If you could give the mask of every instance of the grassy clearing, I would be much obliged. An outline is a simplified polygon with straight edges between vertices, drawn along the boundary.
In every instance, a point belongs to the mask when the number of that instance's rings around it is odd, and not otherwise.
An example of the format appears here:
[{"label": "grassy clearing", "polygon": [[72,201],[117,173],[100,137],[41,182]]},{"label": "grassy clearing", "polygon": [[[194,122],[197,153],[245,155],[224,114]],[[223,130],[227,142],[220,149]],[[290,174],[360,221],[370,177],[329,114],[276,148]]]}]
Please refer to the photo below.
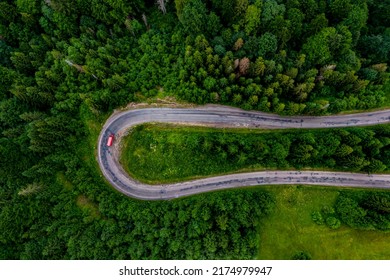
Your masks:
[{"label": "grassy clearing", "polygon": [[[378,231],[369,231],[357,230],[344,226],[336,230],[333,230],[324,225],[320,226],[314,223],[311,218],[311,212],[320,210],[324,206],[332,206],[339,192],[337,188],[329,188],[309,186],[274,186],[265,188],[274,195],[276,203],[274,211],[262,220],[261,231],[260,229],[261,239],[260,247],[258,259],[290,259],[295,254],[302,251],[310,254],[313,259],[390,259],[390,233]],[[355,192],[364,190],[350,190]]]}]

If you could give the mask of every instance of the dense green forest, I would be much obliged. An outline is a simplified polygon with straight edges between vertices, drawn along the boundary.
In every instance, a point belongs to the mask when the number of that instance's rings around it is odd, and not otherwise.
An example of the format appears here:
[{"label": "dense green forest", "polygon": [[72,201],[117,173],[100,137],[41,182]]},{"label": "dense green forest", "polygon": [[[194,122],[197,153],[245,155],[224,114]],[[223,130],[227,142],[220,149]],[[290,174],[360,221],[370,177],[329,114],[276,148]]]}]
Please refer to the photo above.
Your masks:
[{"label": "dense green forest", "polygon": [[323,129],[276,131],[260,131],[244,129],[218,129],[198,127],[188,127],[160,124],[145,124],[134,128],[125,140],[121,161],[126,170],[136,178],[152,183],[159,182],[179,181],[193,177],[206,176],[242,170],[279,169],[296,169],[307,168],[374,173],[390,171],[390,125],[382,125],[365,128],[360,127],[337,129]]},{"label": "dense green forest", "polygon": [[[389,105],[389,72],[387,68],[390,57],[390,1],[370,0],[267,0],[209,0],[144,1],[98,0],[0,0],[0,258],[50,259],[71,258],[255,258],[257,220],[271,208],[272,200],[266,193],[232,195],[221,193],[162,203],[136,202],[115,192],[101,179],[93,154],[98,128],[111,111],[132,101],[140,101],[162,95],[197,103],[215,102],[284,114],[323,114],[350,110],[375,108]],[[184,228],[175,218],[186,212],[195,214],[193,221]],[[198,209],[209,209],[209,213],[198,215]],[[229,219],[227,230],[220,224]],[[209,214],[221,211],[222,218]],[[230,206],[220,210],[228,200]]]}]

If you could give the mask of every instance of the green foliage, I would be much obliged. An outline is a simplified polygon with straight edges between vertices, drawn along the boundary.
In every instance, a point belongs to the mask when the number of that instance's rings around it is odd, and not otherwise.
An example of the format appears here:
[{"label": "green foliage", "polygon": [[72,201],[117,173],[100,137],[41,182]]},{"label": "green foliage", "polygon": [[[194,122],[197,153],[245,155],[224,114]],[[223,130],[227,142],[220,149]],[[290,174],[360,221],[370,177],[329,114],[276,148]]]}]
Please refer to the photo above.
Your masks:
[{"label": "green foliage", "polygon": [[[389,74],[386,70],[380,74],[370,67],[388,62],[387,38],[389,33],[382,30],[379,35],[364,31],[369,12],[368,7],[365,3],[353,3],[349,1],[332,1],[329,4],[310,0],[298,2],[257,1],[248,5],[243,1],[211,1],[216,14],[221,14],[221,21],[226,28],[215,27],[210,18],[205,25],[205,19],[212,17],[213,9],[209,16],[199,1],[199,12],[193,16],[188,16],[188,23],[183,26],[193,38],[201,33],[205,34],[205,39],[211,48],[199,48],[187,39],[186,46],[196,50],[185,53],[185,61],[180,61],[183,75],[180,75],[180,88],[173,88],[180,98],[202,104],[206,102],[220,102],[248,109],[254,109],[291,115],[300,114],[324,114],[357,109],[361,110],[383,106],[388,102],[382,87],[389,79]],[[208,75],[216,80],[227,79],[227,83],[217,85],[212,90],[218,93],[218,99],[203,92],[210,90],[208,83],[203,83]],[[249,58],[251,68],[248,75],[241,72],[239,65],[243,58]],[[261,94],[243,94],[253,90],[253,84],[264,89]],[[206,58],[211,55],[220,57],[222,64],[212,63]],[[291,78],[283,84],[280,79],[285,72]],[[335,7],[343,7],[340,19]],[[297,66],[294,75],[288,73],[293,66]],[[238,7],[245,7],[245,14],[240,14]],[[193,7],[191,2],[184,2],[183,6]],[[252,95],[257,95],[258,102],[254,102]],[[229,15],[230,21],[225,20],[225,15]],[[331,5],[335,11],[331,13]],[[190,28],[192,20],[195,24]],[[370,40],[376,41],[371,44]]]},{"label": "green foliage", "polygon": [[332,15],[335,19],[339,19],[343,18],[347,16],[351,10],[353,6],[352,5],[351,0],[332,0],[330,4],[330,8]]},{"label": "green foliage", "polygon": [[318,33],[314,36],[309,38],[306,44],[304,44],[302,49],[309,61],[313,64],[315,63],[324,65],[330,62],[332,58],[332,54],[330,48],[330,43],[331,37],[336,37],[336,30],[333,28],[324,28]]},{"label": "green foliage", "polygon": [[341,225],[341,221],[334,217],[328,217],[326,220],[326,224],[329,228],[334,229],[338,229]]},{"label": "green foliage", "polygon": [[390,44],[390,36],[388,35],[384,35],[381,34],[377,35],[363,36],[359,42],[359,46],[361,49],[363,54],[374,63],[384,62],[389,60]]},{"label": "green foliage", "polygon": [[220,16],[222,21],[227,24],[231,24],[236,23],[236,22],[241,20],[245,14],[248,6],[248,0],[211,0],[212,6],[213,6],[213,10],[217,12]]},{"label": "green foliage", "polygon": [[322,225],[324,224],[324,220],[322,215],[321,212],[317,211],[313,211],[315,212],[312,212],[311,216],[313,221],[318,225]]},{"label": "green foliage", "polygon": [[264,33],[259,39],[258,51],[258,55],[259,57],[263,57],[270,53],[272,53],[276,52],[277,48],[277,41],[276,36],[270,33]]},{"label": "green foliage", "polygon": [[367,191],[357,195],[345,192],[340,194],[336,202],[335,207],[337,215],[342,223],[354,228],[365,229],[376,229],[388,231],[390,228],[389,201],[390,196],[388,192],[371,192]]},{"label": "green foliage", "polygon": [[342,224],[356,229],[371,230],[375,229],[387,231],[390,229],[390,194],[387,192],[383,192],[364,190],[358,192],[344,191],[339,194],[334,204],[334,208],[329,206],[324,206],[321,211],[322,212],[316,211],[312,212],[312,218],[315,223],[319,225],[322,225],[324,221],[329,228],[334,230],[338,229]]},{"label": "green foliage", "polygon": [[279,16],[283,16],[285,11],[285,6],[282,4],[278,4],[276,0],[271,0],[269,1],[264,1],[262,9],[262,14],[261,21],[263,26],[265,26],[270,23],[273,19],[278,17]]},{"label": "green foliage", "polygon": [[183,9],[182,14],[180,18],[182,24],[187,33],[191,34],[195,34],[195,35],[204,33],[206,31],[207,21],[207,12],[206,7],[201,0],[190,0],[185,3]]},{"label": "green foliage", "polygon": [[259,8],[255,5],[249,5],[245,16],[245,30],[247,35],[248,35],[256,34],[258,29],[260,25],[260,23],[261,9]]}]

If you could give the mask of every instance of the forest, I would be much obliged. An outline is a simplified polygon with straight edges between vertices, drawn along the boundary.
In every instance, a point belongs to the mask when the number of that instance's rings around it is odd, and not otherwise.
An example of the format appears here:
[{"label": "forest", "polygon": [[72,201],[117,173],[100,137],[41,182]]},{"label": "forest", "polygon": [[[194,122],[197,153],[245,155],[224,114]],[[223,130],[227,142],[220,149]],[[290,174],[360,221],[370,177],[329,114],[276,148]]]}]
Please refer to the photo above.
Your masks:
[{"label": "forest", "polygon": [[[0,0],[0,259],[136,259],[181,258],[196,259],[229,258],[255,258],[258,247],[258,222],[272,209],[273,199],[266,191],[216,193],[170,202],[138,202],[116,193],[102,179],[93,154],[99,129],[112,110],[132,102],[146,102],[158,97],[172,96],[179,100],[198,104],[217,103],[287,115],[307,114],[320,115],[353,110],[364,110],[388,106],[390,89],[388,64],[390,59],[390,1],[386,0],[177,0],[173,1],[77,0]],[[386,156],[373,153],[364,144],[366,137],[378,150],[386,149],[386,136],[367,132],[368,136],[355,135],[364,142],[349,144],[342,134],[336,137],[347,154],[362,159],[359,170],[384,169]],[[313,150],[306,150],[312,140],[305,139],[302,152],[312,155]],[[188,221],[190,212],[194,220],[184,227],[175,218],[183,215],[181,223]],[[292,157],[298,166],[311,164],[310,158],[301,163]],[[373,161],[378,167],[369,167]],[[210,215],[220,211],[220,216]]]}]

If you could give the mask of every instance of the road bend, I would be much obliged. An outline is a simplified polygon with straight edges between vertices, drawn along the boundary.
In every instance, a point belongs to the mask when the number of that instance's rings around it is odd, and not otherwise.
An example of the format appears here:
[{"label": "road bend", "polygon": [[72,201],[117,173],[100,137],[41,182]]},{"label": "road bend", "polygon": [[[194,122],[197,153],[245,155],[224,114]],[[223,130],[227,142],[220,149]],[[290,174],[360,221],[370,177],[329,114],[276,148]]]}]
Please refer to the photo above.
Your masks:
[{"label": "road bend", "polygon": [[231,107],[210,105],[196,108],[151,108],[128,110],[111,116],[106,122],[98,138],[98,162],[104,176],[113,187],[124,194],[134,198],[146,200],[157,200],[172,199],[204,192],[248,186],[298,184],[349,187],[380,188],[390,188],[390,174],[375,174],[371,175],[360,173],[309,171],[268,171],[232,174],[213,177],[170,184],[163,184],[151,185],[140,182],[130,177],[124,170],[119,162],[120,151],[118,141],[111,148],[106,145],[108,137],[112,134],[121,135],[134,126],[147,122],[178,123],[196,125],[206,125],[214,127],[235,127],[277,129],[302,128],[330,128],[373,125],[386,123],[390,122],[390,110],[386,110],[356,114],[315,117],[304,116],[300,117],[286,117],[260,112],[245,111]]}]

